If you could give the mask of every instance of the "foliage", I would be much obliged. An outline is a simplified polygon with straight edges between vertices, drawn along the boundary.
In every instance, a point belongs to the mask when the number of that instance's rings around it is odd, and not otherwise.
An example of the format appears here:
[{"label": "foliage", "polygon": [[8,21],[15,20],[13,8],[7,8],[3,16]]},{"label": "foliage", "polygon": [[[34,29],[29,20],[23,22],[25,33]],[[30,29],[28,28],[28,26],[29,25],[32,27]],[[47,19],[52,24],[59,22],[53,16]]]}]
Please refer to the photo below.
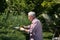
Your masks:
[{"label": "foliage", "polygon": [[[42,23],[43,27],[44,34],[45,34],[46,31],[50,37],[49,33],[54,31],[52,29],[54,29],[55,26],[60,26],[60,1],[59,0],[2,0],[0,1],[0,34],[2,34],[0,35],[0,40],[25,40],[25,36],[22,33],[16,30],[13,30],[12,27],[15,27],[15,26],[27,25],[30,24],[30,23],[27,17],[27,14],[29,11],[35,11],[36,12],[36,15],[38,19],[40,19]],[[53,38],[51,37],[50,39]],[[47,38],[46,40],[48,40]],[[52,34],[51,34],[52,37]],[[45,36],[45,35],[44,35]],[[47,37],[48,38],[48,37]]]}]

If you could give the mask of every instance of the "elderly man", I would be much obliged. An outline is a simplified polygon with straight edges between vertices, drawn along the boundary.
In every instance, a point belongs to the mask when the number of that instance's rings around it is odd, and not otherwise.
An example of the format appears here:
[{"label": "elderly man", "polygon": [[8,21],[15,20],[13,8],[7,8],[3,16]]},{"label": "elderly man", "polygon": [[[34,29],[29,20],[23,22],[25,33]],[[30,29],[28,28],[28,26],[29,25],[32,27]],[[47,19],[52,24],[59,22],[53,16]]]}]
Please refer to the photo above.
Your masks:
[{"label": "elderly man", "polygon": [[[32,11],[28,13],[28,18],[32,23],[31,24],[27,26],[28,27],[29,29],[20,28],[22,31],[22,29],[27,32],[30,33],[30,40],[43,40],[42,35],[42,25],[40,21],[36,18],[35,13],[36,12],[32,12]],[[23,26],[25,27],[26,27],[26,26]]]}]

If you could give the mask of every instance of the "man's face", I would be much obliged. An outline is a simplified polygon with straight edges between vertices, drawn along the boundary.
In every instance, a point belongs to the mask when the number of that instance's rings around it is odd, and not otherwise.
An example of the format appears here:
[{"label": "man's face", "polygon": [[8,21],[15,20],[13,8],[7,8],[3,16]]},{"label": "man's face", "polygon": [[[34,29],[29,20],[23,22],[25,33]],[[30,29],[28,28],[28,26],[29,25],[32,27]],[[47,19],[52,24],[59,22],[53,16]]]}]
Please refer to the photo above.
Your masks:
[{"label": "man's face", "polygon": [[28,18],[31,22],[33,20],[33,16],[28,16]]}]

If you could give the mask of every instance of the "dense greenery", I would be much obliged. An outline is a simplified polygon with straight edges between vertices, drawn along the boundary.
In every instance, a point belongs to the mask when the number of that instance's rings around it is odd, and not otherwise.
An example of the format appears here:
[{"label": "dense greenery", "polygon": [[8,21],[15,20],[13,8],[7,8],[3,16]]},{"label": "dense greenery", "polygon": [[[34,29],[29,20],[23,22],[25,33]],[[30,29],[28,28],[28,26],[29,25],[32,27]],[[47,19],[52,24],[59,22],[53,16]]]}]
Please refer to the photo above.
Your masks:
[{"label": "dense greenery", "polygon": [[[51,40],[53,32],[53,30],[56,26],[60,26],[60,0],[0,0],[0,40],[25,40],[25,37],[22,33],[22,32],[12,29],[13,27],[18,26],[31,24],[30,23],[29,19],[28,21],[27,13],[30,11],[35,11],[36,13],[37,18],[41,20],[43,27],[43,32],[44,40]],[[47,34],[49,35],[46,35]]]}]

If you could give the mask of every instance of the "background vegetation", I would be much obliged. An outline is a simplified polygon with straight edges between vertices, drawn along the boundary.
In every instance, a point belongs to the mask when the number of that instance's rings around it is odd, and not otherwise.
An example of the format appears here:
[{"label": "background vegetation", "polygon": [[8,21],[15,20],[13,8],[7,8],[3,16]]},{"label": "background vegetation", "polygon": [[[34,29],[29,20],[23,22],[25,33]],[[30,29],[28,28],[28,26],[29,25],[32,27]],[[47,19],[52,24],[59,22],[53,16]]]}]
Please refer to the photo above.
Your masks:
[{"label": "background vegetation", "polygon": [[[17,26],[26,25],[30,24],[29,19],[28,21],[27,13],[30,11],[35,11],[36,13],[37,18],[40,19],[41,23],[42,21],[43,29],[43,34],[44,40],[51,40],[53,36],[54,29],[56,26],[60,26],[60,0],[0,0],[0,40],[25,40],[25,37],[20,31],[14,30],[11,28]],[[46,34],[47,34],[47,35],[46,36]]]}]

